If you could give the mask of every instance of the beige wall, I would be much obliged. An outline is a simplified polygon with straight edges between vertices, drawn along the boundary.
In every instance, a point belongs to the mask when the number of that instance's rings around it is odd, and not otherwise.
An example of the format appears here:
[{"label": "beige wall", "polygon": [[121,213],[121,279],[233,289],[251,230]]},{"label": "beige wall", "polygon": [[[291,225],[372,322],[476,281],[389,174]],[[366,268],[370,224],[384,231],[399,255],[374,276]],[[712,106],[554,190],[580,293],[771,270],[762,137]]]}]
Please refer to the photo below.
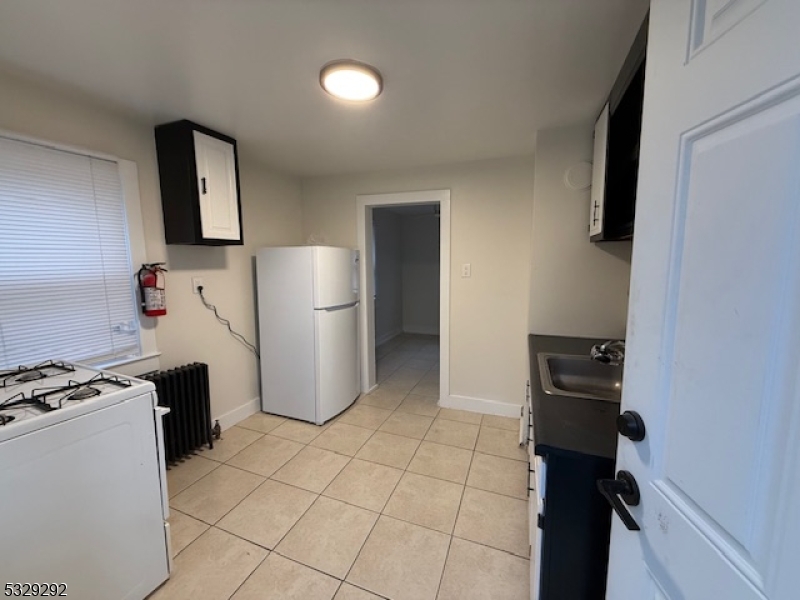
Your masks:
[{"label": "beige wall", "polygon": [[616,338],[625,336],[632,242],[591,243],[588,237],[589,191],[572,191],[564,184],[564,172],[579,161],[592,161],[592,125],[587,125],[539,131],[537,135],[534,195],[529,327],[531,332],[545,334]]},{"label": "beige wall", "polygon": [[209,363],[212,392],[212,411],[215,416],[224,415],[259,396],[258,359],[229,335],[225,326],[217,322],[213,314],[203,307],[198,296],[192,293],[191,276],[203,277],[205,298],[217,307],[221,315],[231,321],[234,330],[242,334],[252,343],[257,344],[255,305],[255,279],[253,258],[258,247],[269,245],[293,245],[301,242],[301,221],[300,186],[298,181],[271,172],[263,167],[240,159],[240,173],[245,246],[223,247],[165,246],[161,240],[153,252],[157,259],[165,258],[169,268],[168,317],[160,320],[157,331],[159,348],[163,352],[162,367],[200,361]]},{"label": "beige wall", "polygon": [[257,360],[235,341],[191,292],[190,276],[196,275],[204,277],[207,296],[232,323],[233,327],[255,343],[255,326],[252,257],[257,246],[299,243],[301,239],[301,192],[299,180],[276,174],[242,157],[240,167],[244,224],[245,246],[223,248],[166,246],[164,242],[157,168],[152,124],[143,122],[61,87],[34,83],[6,71],[0,71],[0,129],[110,154],[137,162],[148,261],[168,262],[167,289],[168,315],[157,320],[156,333],[163,369],[193,361],[207,362],[210,368],[213,415],[218,418],[259,396]]},{"label": "beige wall", "polygon": [[[523,403],[528,368],[526,343],[530,264],[530,246],[533,179],[533,156],[372,174],[310,178],[303,181],[303,234],[330,244],[356,247],[356,195],[440,189],[451,189],[450,394],[517,404]],[[461,263],[472,263],[472,278],[465,279],[460,276]]]},{"label": "beige wall", "polygon": [[[533,156],[372,174],[312,178],[300,181],[274,173],[241,157],[241,177],[246,246],[225,248],[165,246],[152,125],[61,87],[39,84],[0,69],[0,129],[111,154],[137,163],[148,261],[168,261],[168,316],[157,321],[156,330],[162,369],[196,360],[210,363],[213,413],[217,417],[242,406],[258,396],[257,361],[219,325],[191,291],[190,277],[203,276],[208,297],[243,335],[255,342],[255,325],[252,256],[257,246],[301,243],[311,235],[319,242],[356,247],[356,194],[450,188],[451,192],[451,395],[521,404],[527,371],[526,332],[615,337],[624,335],[631,243],[591,244],[587,236],[588,192],[572,192],[563,185],[564,169],[581,160],[591,160],[591,126],[584,126],[538,132],[535,169]],[[460,278],[461,264],[472,264],[472,278]]]}]

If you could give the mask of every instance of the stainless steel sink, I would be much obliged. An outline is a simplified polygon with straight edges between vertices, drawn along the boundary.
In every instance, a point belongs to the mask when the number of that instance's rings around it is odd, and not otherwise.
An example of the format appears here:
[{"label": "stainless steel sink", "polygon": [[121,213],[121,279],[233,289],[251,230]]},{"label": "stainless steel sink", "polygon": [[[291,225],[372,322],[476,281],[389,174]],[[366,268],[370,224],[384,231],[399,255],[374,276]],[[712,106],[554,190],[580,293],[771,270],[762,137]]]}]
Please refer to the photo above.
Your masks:
[{"label": "stainless steel sink", "polygon": [[541,383],[543,391],[548,394],[594,399],[615,402],[621,402],[623,366],[605,364],[591,359],[587,356],[544,353],[539,353],[538,358]]}]

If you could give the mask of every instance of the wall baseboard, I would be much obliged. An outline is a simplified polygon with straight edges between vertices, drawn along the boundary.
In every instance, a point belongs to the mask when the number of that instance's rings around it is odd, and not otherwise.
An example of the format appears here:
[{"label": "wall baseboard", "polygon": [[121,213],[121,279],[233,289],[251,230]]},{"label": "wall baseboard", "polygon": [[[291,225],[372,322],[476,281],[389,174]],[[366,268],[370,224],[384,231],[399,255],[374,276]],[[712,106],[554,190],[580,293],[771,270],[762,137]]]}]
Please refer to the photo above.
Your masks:
[{"label": "wall baseboard", "polygon": [[403,333],[402,329],[398,328],[385,334],[380,337],[376,339],[375,343],[376,347],[386,343],[390,341],[399,335]]},{"label": "wall baseboard", "polygon": [[440,407],[456,409],[498,416],[517,418],[521,418],[522,405],[514,404],[479,398],[455,395],[440,398],[439,403]]},{"label": "wall baseboard", "polygon": [[223,431],[235,425],[253,414],[260,411],[261,407],[261,399],[257,397],[243,404],[238,407],[223,414],[215,416],[212,415],[212,426],[214,421],[218,420]]},{"label": "wall baseboard", "polygon": [[440,331],[438,327],[430,327],[422,326],[418,327],[414,326],[403,326],[403,333],[413,334],[430,335],[439,335]]}]

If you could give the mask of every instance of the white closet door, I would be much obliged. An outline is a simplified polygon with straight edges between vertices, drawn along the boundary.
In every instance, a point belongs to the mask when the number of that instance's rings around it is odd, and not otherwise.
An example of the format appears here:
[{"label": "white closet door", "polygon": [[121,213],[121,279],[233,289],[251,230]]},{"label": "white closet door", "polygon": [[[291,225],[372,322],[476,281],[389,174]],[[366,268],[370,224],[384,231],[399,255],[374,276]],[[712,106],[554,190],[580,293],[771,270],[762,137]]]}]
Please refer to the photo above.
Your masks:
[{"label": "white closet door", "polygon": [[196,131],[193,131],[197,169],[202,238],[209,239],[236,240],[241,239],[234,149],[232,144]]}]

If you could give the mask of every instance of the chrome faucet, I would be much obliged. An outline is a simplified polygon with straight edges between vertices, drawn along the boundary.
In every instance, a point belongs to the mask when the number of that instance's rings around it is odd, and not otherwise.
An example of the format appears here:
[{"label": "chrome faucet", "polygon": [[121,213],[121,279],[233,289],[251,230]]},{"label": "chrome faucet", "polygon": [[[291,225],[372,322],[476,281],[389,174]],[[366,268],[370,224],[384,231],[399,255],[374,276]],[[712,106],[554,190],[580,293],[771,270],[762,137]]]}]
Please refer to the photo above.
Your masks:
[{"label": "chrome faucet", "polygon": [[623,365],[625,356],[625,340],[610,340],[603,343],[592,346],[590,353],[590,359],[604,363],[614,365]]}]

